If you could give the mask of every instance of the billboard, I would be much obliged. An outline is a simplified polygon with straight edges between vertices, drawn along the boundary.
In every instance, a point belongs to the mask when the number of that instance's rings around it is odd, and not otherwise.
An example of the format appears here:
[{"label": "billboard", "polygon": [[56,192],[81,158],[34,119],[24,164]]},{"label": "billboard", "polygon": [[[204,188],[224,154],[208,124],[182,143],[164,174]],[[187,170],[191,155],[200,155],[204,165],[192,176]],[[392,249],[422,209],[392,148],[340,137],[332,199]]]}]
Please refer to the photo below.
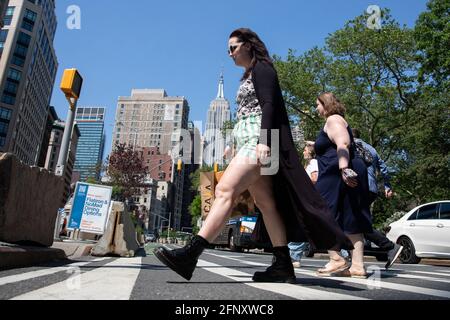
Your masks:
[{"label": "billboard", "polygon": [[78,182],[76,186],[73,203],[71,210],[70,218],[68,228],[70,230],[78,229],[83,232],[97,234],[104,234],[106,223],[108,218],[111,201],[112,187]]}]

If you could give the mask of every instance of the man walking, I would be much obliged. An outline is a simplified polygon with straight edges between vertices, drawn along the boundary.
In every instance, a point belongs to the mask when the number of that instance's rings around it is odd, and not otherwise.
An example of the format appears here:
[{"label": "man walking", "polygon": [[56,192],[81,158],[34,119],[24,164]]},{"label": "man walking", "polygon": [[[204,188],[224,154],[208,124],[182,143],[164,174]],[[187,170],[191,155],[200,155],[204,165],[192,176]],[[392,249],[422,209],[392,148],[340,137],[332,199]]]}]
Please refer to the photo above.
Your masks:
[{"label": "man walking", "polygon": [[[380,157],[375,149],[369,144],[364,141],[360,138],[360,131],[357,129],[352,129],[355,142],[361,144],[365,150],[369,151],[373,159],[371,165],[367,167],[369,187],[369,199],[371,207],[373,203],[378,197],[377,172],[380,172],[383,177],[385,191],[384,192],[387,199],[393,198],[393,191],[390,182],[390,178],[387,167],[383,160]],[[382,249],[388,251],[388,260],[385,266],[386,270],[390,268],[398,258],[402,251],[403,247],[390,241],[384,234],[374,229],[373,233],[364,234],[364,237],[375,244]]]}]

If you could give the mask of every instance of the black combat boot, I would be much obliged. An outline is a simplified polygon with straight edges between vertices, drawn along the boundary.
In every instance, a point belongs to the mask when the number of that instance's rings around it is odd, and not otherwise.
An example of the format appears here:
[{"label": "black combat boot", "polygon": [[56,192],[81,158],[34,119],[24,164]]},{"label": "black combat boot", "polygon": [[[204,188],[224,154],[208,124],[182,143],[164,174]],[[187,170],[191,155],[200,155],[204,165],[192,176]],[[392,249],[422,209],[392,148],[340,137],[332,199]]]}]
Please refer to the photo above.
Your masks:
[{"label": "black combat boot", "polygon": [[272,265],[264,272],[256,272],[253,277],[253,281],[258,282],[266,282],[285,283],[296,284],[296,278],[293,266],[291,261],[289,249],[286,245],[285,247],[273,247],[273,258]]},{"label": "black combat boot", "polygon": [[185,247],[178,249],[173,250],[169,250],[163,247],[159,247],[153,250],[155,255],[161,262],[184,278],[188,280],[192,279],[192,275],[198,261],[198,258],[206,247],[209,245],[208,241],[203,238],[199,236],[195,236]]}]

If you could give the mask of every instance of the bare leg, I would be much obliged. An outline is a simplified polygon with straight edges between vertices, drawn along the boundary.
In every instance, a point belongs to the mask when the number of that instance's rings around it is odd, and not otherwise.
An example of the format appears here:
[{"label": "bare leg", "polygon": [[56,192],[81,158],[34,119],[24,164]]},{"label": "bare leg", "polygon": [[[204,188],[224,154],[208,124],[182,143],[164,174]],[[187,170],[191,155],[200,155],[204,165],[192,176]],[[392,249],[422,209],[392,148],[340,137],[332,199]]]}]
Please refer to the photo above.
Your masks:
[{"label": "bare leg", "polygon": [[334,251],[330,250],[329,252],[328,250],[330,260],[329,261],[325,266],[325,267],[318,270],[319,273],[327,273],[331,271],[338,270],[347,265],[347,261],[336,251]]},{"label": "bare leg", "polygon": [[285,226],[280,214],[277,210],[272,187],[272,176],[261,176],[258,181],[250,186],[249,190],[254,199],[257,206],[262,212],[264,221],[273,246],[276,247],[282,247],[287,245]]},{"label": "bare leg", "polygon": [[352,265],[350,269],[351,274],[352,273],[364,273],[364,259],[363,261],[364,253],[364,241],[363,234],[355,234],[351,235],[349,234],[347,235],[350,240],[351,240],[354,247],[354,249],[352,252]]},{"label": "bare leg", "polygon": [[215,197],[211,210],[204,224],[199,233],[198,234],[209,242],[212,242],[219,235],[231,213],[235,201],[239,195],[247,190],[251,184],[255,183],[260,177],[260,166],[252,163],[244,158],[235,157],[229,165],[216,188]]}]

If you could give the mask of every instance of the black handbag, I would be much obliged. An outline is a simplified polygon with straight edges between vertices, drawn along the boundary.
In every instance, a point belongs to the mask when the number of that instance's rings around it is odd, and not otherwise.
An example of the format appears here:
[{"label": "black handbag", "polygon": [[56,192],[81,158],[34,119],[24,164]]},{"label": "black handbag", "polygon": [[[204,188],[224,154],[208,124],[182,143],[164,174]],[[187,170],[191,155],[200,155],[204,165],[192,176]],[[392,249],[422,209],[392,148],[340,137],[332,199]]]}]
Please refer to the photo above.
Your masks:
[{"label": "black handbag", "polygon": [[366,165],[367,167],[371,166],[374,160],[373,156],[370,152],[370,151],[366,149],[361,141],[353,141],[355,149],[356,156],[362,159]]}]

